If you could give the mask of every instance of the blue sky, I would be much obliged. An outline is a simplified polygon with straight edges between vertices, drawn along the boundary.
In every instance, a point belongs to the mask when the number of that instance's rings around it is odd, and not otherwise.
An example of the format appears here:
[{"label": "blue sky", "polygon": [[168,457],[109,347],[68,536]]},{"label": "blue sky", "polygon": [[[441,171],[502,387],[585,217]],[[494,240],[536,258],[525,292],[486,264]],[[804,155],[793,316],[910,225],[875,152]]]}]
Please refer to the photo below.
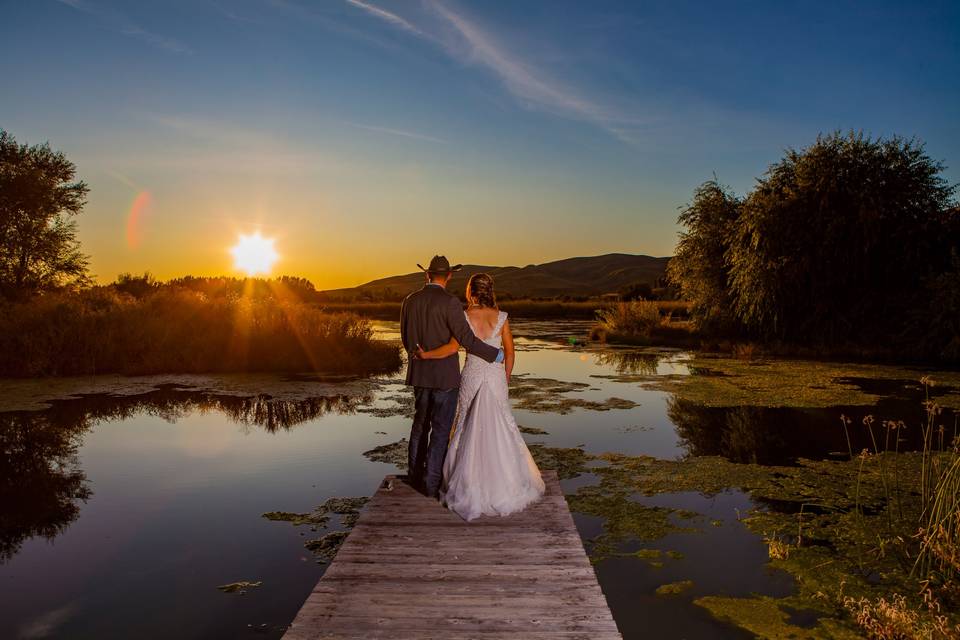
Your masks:
[{"label": "blue sky", "polygon": [[[670,255],[676,240],[676,216],[696,185],[714,174],[742,194],[787,147],[805,147],[822,131],[857,129],[875,135],[898,134],[925,140],[929,154],[947,164],[946,178],[960,182],[960,3],[812,2],[455,2],[447,0],[280,0],[119,2],[108,0],[4,1],[0,29],[0,126],[25,143],[47,141],[68,154],[91,187],[90,202],[78,224],[96,276],[109,281],[119,272],[151,270],[160,277],[232,272],[228,250],[237,234],[258,230],[275,240],[281,256],[276,272],[307,276],[323,287],[342,286],[403,271],[441,250],[458,262],[522,265],[577,255],[623,252]],[[134,200],[148,204],[131,216]]]}]

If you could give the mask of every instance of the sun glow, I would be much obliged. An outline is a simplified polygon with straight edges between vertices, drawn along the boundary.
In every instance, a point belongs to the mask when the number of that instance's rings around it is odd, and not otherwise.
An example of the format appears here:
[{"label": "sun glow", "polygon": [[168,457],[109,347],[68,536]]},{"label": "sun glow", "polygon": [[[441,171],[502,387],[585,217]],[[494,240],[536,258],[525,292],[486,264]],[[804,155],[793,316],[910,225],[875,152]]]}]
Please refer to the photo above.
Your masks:
[{"label": "sun glow", "polygon": [[230,251],[234,258],[234,265],[236,269],[243,271],[249,276],[269,273],[274,263],[279,257],[274,247],[275,240],[271,238],[263,238],[259,231],[249,235],[240,234],[236,245]]}]

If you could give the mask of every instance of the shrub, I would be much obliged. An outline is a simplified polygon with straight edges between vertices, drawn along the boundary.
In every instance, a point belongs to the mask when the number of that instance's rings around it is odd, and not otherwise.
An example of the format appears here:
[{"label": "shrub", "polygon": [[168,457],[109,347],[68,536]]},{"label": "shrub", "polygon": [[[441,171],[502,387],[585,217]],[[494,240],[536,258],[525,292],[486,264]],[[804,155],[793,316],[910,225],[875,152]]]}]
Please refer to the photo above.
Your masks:
[{"label": "shrub", "polygon": [[209,297],[195,291],[166,287],[140,299],[103,287],[81,292],[45,295],[23,303],[6,303],[0,310],[0,376],[80,375],[110,373],[132,374],[249,371],[314,371],[347,372],[389,371],[400,367],[399,346],[374,340],[369,322],[355,315],[344,313],[329,314],[307,304],[275,298]]},{"label": "shrub", "polygon": [[597,311],[598,320],[592,331],[592,339],[612,336],[632,338],[649,338],[655,327],[661,324],[660,310],[657,304],[651,301],[632,301],[628,302],[620,302]]}]

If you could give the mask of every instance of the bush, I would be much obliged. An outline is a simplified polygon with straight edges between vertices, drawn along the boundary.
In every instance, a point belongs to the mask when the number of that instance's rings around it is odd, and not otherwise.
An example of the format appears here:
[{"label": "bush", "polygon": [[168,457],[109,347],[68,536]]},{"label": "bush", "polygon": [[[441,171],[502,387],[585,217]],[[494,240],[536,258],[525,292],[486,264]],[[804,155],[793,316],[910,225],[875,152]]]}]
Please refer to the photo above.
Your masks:
[{"label": "bush", "polygon": [[629,338],[641,338],[646,339],[650,337],[655,327],[662,323],[659,307],[654,301],[632,301],[616,303],[597,312],[597,323],[593,328],[591,338],[595,339],[608,337]]},{"label": "bush", "polygon": [[896,137],[888,140],[836,133],[820,137],[807,149],[788,151],[783,159],[770,167],[751,193],[741,200],[713,180],[701,185],[678,221],[685,227],[667,273],[693,305],[694,318],[700,328],[717,336],[759,338],[766,344],[790,344],[830,350],[880,347],[925,357],[956,359],[960,353],[957,341],[960,270],[950,256],[960,250],[960,210],[956,209],[955,188],[942,177],[943,166],[926,155],[921,144]]},{"label": "bush", "polygon": [[399,346],[374,340],[369,322],[355,315],[343,313],[329,314],[307,304],[275,298],[208,297],[201,293],[167,286],[139,299],[103,286],[81,292],[45,295],[23,303],[5,303],[0,310],[0,376],[80,375],[110,373],[132,374],[249,371],[293,371],[364,372],[394,370],[400,366]]}]

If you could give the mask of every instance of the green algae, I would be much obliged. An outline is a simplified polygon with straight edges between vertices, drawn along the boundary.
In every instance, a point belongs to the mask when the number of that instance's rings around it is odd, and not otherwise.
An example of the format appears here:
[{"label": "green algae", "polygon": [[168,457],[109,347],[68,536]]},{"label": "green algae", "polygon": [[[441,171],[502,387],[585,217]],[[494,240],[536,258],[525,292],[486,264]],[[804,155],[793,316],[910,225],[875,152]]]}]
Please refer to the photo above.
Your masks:
[{"label": "green algae", "polygon": [[517,427],[521,433],[532,435],[549,435],[549,432],[543,429],[534,427],[522,426]]},{"label": "green algae", "polygon": [[581,448],[562,448],[550,447],[540,444],[529,444],[528,448],[538,466],[542,470],[556,470],[560,479],[569,479],[577,476],[587,471],[586,463],[594,459]]},{"label": "green algae", "polygon": [[408,443],[407,439],[401,439],[400,441],[378,446],[363,453],[364,457],[371,461],[394,465],[401,469],[406,469],[408,456]]},{"label": "green algae", "polygon": [[678,595],[687,591],[694,586],[694,582],[691,580],[683,580],[675,582],[661,585],[655,590],[655,594],[659,596],[667,596]]},{"label": "green algae", "polygon": [[329,522],[330,514],[335,514],[343,516],[342,520],[346,520],[346,516],[351,517],[351,522],[355,522],[361,508],[368,502],[369,498],[363,497],[331,497],[310,513],[302,513],[279,511],[273,511],[262,514],[262,517],[272,521],[280,521],[289,522],[295,526],[310,525],[314,531],[317,527],[325,527]]},{"label": "green algae", "polygon": [[[746,405],[772,407],[827,408],[838,406],[869,406],[877,403],[883,396],[866,390],[855,382],[859,379],[893,381],[902,381],[904,391],[916,386],[917,382],[924,373],[914,368],[903,366],[772,358],[759,360],[744,360],[707,354],[695,354],[691,357],[663,358],[662,362],[685,366],[690,374],[657,375],[655,370],[632,370],[627,368],[614,375],[596,375],[592,376],[623,383],[639,384],[644,388],[672,393],[685,400],[713,407],[725,407]],[[936,383],[937,400],[944,407],[960,410],[960,371],[939,371],[931,374]]]},{"label": "green algae", "polygon": [[218,586],[217,589],[225,593],[238,593],[241,595],[245,594],[248,589],[256,588],[262,585],[261,581],[254,582],[244,581],[238,581],[240,582],[230,583]]},{"label": "green algae", "polygon": [[[532,444],[531,449],[542,468],[559,468],[566,478],[589,472],[597,483],[580,487],[566,498],[572,511],[602,519],[602,532],[585,544],[593,564],[611,557],[631,556],[647,561],[651,567],[662,566],[661,552],[653,548],[625,553],[624,546],[632,542],[653,542],[669,534],[702,531],[703,526],[722,526],[722,521],[707,519],[693,512],[643,505],[636,496],[693,492],[709,496],[733,489],[747,492],[757,507],[740,517],[742,524],[756,536],[783,546],[785,553],[771,554],[770,566],[787,572],[796,579],[797,593],[786,598],[752,598],[702,599],[697,602],[715,614],[763,637],[832,638],[856,637],[850,614],[841,603],[848,597],[872,600],[895,593],[907,595],[910,606],[920,606],[920,581],[910,576],[916,545],[922,454],[916,452],[869,455],[847,460],[799,460],[795,466],[766,466],[734,463],[719,457],[693,457],[677,460],[609,453],[594,456],[578,448],[553,448]],[[790,613],[785,608],[816,612],[821,617],[813,628],[800,627],[790,622]],[[895,485],[889,480],[894,469],[897,477]]]},{"label": "green algae", "polygon": [[757,597],[745,598],[714,596],[707,596],[696,599],[694,603],[706,609],[716,618],[724,620],[749,631],[759,638],[768,639],[823,640],[851,640],[864,637],[851,623],[829,618],[820,618],[815,626],[809,628],[790,624],[790,613],[782,608],[791,598],[779,599],[768,597]]},{"label": "green algae", "polygon": [[635,402],[620,398],[609,398],[603,401],[597,401],[567,397],[566,394],[580,392],[591,389],[590,384],[561,381],[552,379],[527,377],[518,375],[513,378],[509,393],[515,409],[544,413],[555,413],[566,415],[577,409],[596,411],[607,411],[617,409],[628,409],[638,406]]},{"label": "green algae", "polygon": [[304,543],[305,548],[314,553],[319,562],[330,562],[349,535],[349,531],[335,531],[326,534],[316,539],[309,540]]},{"label": "green algae", "polygon": [[[592,563],[597,563],[611,556],[619,555],[624,542],[633,540],[646,541],[657,540],[671,533],[697,531],[692,527],[680,525],[677,521],[698,515],[691,512],[656,506],[648,506],[632,499],[633,492],[608,492],[604,486],[589,485],[580,489],[575,494],[566,496],[571,510],[584,514],[604,518],[603,533],[589,540],[588,551]],[[643,559],[651,551],[633,553]]]},{"label": "green algae", "polygon": [[289,522],[295,526],[305,525],[305,524],[317,526],[326,526],[329,520],[329,516],[322,512],[306,513],[298,513],[278,511],[273,511],[262,514],[262,517],[272,521],[282,521]]},{"label": "green algae", "polygon": [[367,497],[332,497],[323,502],[325,503],[316,509],[340,515],[347,514],[356,515],[369,500]]},{"label": "green algae", "polygon": [[669,550],[664,553],[672,559],[677,560],[684,559],[685,555],[681,552],[673,550]]}]

